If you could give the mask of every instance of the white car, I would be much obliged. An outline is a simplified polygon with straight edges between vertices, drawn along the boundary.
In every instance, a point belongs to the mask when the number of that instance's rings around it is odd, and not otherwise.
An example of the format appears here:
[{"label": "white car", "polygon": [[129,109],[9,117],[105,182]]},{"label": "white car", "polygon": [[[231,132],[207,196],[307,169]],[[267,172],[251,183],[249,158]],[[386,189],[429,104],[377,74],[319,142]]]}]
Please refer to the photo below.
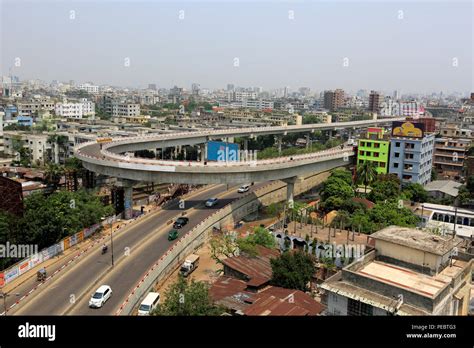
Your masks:
[{"label": "white car", "polygon": [[103,285],[98,288],[89,301],[89,307],[100,308],[104,305],[106,301],[110,298],[112,294],[112,290],[110,286],[106,285]]},{"label": "white car", "polygon": [[211,198],[207,200],[205,204],[206,207],[212,207],[217,204],[218,200],[217,198]]},{"label": "white car", "polygon": [[248,191],[250,187],[250,185],[246,184],[248,185],[243,185],[238,189],[238,193],[244,193]]}]

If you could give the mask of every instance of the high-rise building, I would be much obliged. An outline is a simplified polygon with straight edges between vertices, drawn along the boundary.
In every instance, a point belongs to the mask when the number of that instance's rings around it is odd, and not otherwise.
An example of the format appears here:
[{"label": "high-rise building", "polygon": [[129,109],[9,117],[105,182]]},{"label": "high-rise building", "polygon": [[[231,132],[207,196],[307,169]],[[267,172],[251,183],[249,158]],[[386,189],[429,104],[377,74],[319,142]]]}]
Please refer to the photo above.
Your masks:
[{"label": "high-rise building", "polygon": [[357,163],[361,164],[367,161],[374,163],[378,174],[386,174],[388,170],[389,150],[390,141],[383,128],[372,127],[368,129],[366,134],[358,140],[358,146]]},{"label": "high-rise building", "polygon": [[465,161],[467,158],[467,153],[471,143],[470,139],[444,138],[445,137],[435,139],[433,165],[437,173],[445,179],[459,179],[463,174],[465,165]]},{"label": "high-rise building", "polygon": [[200,89],[200,85],[197,83],[193,83],[191,87],[192,94],[196,96],[199,95]]},{"label": "high-rise building", "polygon": [[433,133],[424,133],[423,124],[406,121],[407,122],[393,122],[392,127],[392,135],[390,147],[389,172],[397,174],[402,184],[417,183],[424,185],[430,182],[431,178],[432,164],[432,160],[434,149],[434,143],[435,137]]},{"label": "high-rise building", "polygon": [[148,84],[148,89],[153,90],[157,90],[157,88],[156,84]]},{"label": "high-rise building", "polygon": [[324,94],[324,108],[328,109],[328,110],[332,111],[336,110],[340,108],[344,105],[344,91],[341,89],[337,89],[334,91],[325,91]]},{"label": "high-rise building", "polygon": [[381,97],[380,93],[379,93],[375,91],[371,91],[369,97],[369,108],[368,106],[369,111],[377,113],[379,113],[380,109]]},{"label": "high-rise building", "polygon": [[227,84],[227,91],[234,91],[235,87],[234,84]]}]

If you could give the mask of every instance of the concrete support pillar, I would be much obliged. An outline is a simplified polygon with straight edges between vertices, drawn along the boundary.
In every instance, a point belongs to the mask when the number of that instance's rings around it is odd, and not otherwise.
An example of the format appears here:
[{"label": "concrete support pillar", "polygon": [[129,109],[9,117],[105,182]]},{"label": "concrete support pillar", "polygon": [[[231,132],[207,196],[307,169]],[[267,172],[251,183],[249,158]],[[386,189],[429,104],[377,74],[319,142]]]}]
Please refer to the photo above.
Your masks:
[{"label": "concrete support pillar", "polygon": [[132,218],[133,216],[133,181],[125,179],[122,179],[117,183],[124,188],[124,219],[128,220]]},{"label": "concrete support pillar", "polygon": [[178,155],[178,146],[175,146],[173,152],[173,159],[176,160]]},{"label": "concrete support pillar", "polygon": [[305,136],[306,140],[306,149],[309,149],[311,146],[312,145],[311,142],[310,134],[306,134]]},{"label": "concrete support pillar", "polygon": [[290,207],[293,205],[294,201],[294,186],[296,182],[297,178],[298,177],[291,177],[289,178],[281,180],[284,181],[287,185],[287,195],[286,199],[288,204]]},{"label": "concrete support pillar", "polygon": [[200,144],[199,146],[200,160],[201,162],[205,162],[207,157],[207,143],[203,143],[205,144]]},{"label": "concrete support pillar", "polygon": [[248,138],[244,138],[243,141],[243,149],[244,151],[248,151]]},{"label": "concrete support pillar", "polygon": [[282,150],[282,140],[283,136],[279,135],[277,135],[277,145],[279,154],[281,154]]},{"label": "concrete support pillar", "polygon": [[290,182],[292,183],[287,183],[287,201],[291,206],[294,202],[294,182]]}]

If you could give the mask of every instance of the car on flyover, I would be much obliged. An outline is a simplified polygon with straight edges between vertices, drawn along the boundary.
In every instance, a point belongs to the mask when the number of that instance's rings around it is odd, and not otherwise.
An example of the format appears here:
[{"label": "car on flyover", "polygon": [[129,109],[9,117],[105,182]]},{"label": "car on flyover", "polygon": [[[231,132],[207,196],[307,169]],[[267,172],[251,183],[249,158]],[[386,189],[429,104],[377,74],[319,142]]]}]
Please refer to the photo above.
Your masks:
[{"label": "car on flyover", "polygon": [[168,234],[168,240],[170,241],[174,240],[178,238],[178,234],[179,234],[177,230],[176,229],[172,229]]},{"label": "car on flyover", "polygon": [[215,206],[218,202],[218,198],[211,198],[207,200],[205,204],[206,207],[211,207]]},{"label": "car on flyover", "polygon": [[106,285],[101,285],[95,292],[91,297],[89,301],[89,307],[94,308],[101,308],[105,303],[111,296],[112,294],[112,290],[110,286]]},{"label": "car on flyover", "polygon": [[189,218],[185,217],[180,217],[174,222],[173,227],[173,228],[178,229],[182,228],[184,226],[189,222]]},{"label": "car on flyover", "polygon": [[247,184],[240,186],[237,192],[240,193],[244,193],[248,191],[249,191],[251,185]]}]

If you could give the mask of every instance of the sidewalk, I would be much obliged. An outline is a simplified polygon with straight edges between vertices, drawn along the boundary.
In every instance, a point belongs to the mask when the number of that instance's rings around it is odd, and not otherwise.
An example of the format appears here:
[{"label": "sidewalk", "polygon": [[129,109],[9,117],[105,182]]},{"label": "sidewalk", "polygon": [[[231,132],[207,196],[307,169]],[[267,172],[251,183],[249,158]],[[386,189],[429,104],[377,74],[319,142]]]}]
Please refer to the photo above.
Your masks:
[{"label": "sidewalk", "polygon": [[[12,292],[17,288],[32,279],[36,279],[36,275],[38,270],[45,268],[47,272],[47,279],[63,265],[67,264],[81,255],[98,243],[105,239],[105,237],[110,236],[110,228],[107,226],[100,232],[95,233],[90,237],[73,246],[54,257],[46,261],[41,263],[27,271],[23,274],[4,286],[1,290],[6,293]],[[125,221],[121,221],[113,224],[113,230],[115,232],[122,227],[129,223]]]}]

